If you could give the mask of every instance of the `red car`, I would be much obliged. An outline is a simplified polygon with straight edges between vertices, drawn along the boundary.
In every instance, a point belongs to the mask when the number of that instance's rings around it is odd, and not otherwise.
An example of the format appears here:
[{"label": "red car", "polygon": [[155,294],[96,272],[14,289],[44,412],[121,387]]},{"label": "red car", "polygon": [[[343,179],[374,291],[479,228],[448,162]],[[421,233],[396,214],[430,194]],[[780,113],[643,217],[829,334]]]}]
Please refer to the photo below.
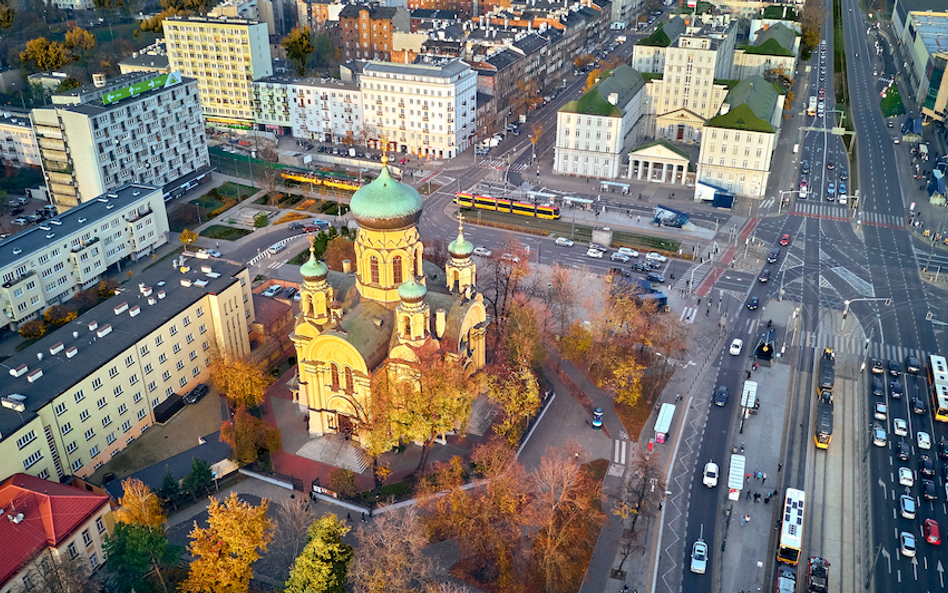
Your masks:
[{"label": "red car", "polygon": [[938,523],[933,519],[930,518],[925,520],[923,527],[926,540],[929,544],[936,545],[940,545],[941,541],[940,536],[940,531]]},{"label": "red car", "polygon": [[781,239],[780,241],[780,245],[785,246],[789,244],[790,240],[790,235],[788,234],[784,234]]}]

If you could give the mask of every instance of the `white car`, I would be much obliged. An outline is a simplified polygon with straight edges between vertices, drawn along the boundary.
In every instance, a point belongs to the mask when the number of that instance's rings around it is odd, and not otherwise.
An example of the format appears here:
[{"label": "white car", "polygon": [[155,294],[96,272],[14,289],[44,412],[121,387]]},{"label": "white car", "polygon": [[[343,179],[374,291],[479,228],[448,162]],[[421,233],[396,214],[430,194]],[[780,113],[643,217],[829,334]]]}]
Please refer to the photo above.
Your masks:
[{"label": "white car", "polygon": [[916,513],[916,501],[912,496],[905,494],[900,496],[899,505],[900,513],[903,518],[911,520],[915,519]]},{"label": "white car", "polygon": [[603,252],[593,248],[589,248],[586,253],[586,256],[589,257],[601,259],[603,258]]},{"label": "white car", "polygon": [[611,261],[619,261],[625,263],[629,261],[629,256],[623,253],[616,251],[611,256]]},{"label": "white car", "polygon": [[280,284],[276,284],[269,287],[263,294],[262,296],[273,297],[279,293],[283,288]]},{"label": "white car", "polygon": [[719,474],[719,466],[713,462],[709,462],[704,466],[703,479],[703,484],[709,488],[713,488],[717,486]]},{"label": "white car", "polygon": [[914,536],[912,533],[902,531],[899,536],[900,551],[902,556],[910,558],[915,557],[916,553],[916,541]]},{"label": "white car", "polygon": [[555,244],[558,246],[569,247],[573,247],[573,241],[567,238],[563,237],[556,238]]},{"label": "white car", "polygon": [[636,250],[626,247],[620,247],[617,251],[631,258],[638,258],[640,254]]},{"label": "white car", "polygon": [[900,436],[908,436],[908,431],[907,422],[903,419],[899,418],[893,418],[893,430],[895,435]]},{"label": "white car", "polygon": [[878,425],[873,428],[873,444],[879,447],[885,447],[887,444],[887,435],[885,429]]},{"label": "white car", "polygon": [[912,487],[914,484],[914,474],[910,468],[902,466],[903,467],[899,467],[898,474],[898,480],[900,485],[908,487]]},{"label": "white car", "polygon": [[489,249],[482,247],[476,247],[473,252],[474,255],[482,257],[489,257],[493,254]]},{"label": "white car", "polygon": [[885,421],[887,418],[887,407],[885,403],[877,402],[874,407],[874,419]]},{"label": "white car", "polygon": [[645,259],[661,263],[665,263],[668,258],[656,252],[651,252],[645,255]]},{"label": "white car", "polygon": [[919,449],[927,450],[931,450],[931,437],[927,432],[919,431],[917,434],[917,442]]},{"label": "white car", "polygon": [[504,253],[500,258],[502,261],[506,261],[514,263],[519,263],[520,261],[519,257],[513,255],[508,253]]},{"label": "white car", "polygon": [[706,572],[708,560],[708,546],[704,541],[699,539],[694,543],[691,558],[690,568],[691,572],[698,574],[705,574]]},{"label": "white car", "polygon": [[729,348],[729,353],[732,355],[737,356],[741,354],[743,345],[743,341],[739,338],[735,338],[732,342]]},{"label": "white car", "polygon": [[220,258],[222,254],[218,251],[214,249],[207,249],[206,252],[209,256],[215,258]]}]

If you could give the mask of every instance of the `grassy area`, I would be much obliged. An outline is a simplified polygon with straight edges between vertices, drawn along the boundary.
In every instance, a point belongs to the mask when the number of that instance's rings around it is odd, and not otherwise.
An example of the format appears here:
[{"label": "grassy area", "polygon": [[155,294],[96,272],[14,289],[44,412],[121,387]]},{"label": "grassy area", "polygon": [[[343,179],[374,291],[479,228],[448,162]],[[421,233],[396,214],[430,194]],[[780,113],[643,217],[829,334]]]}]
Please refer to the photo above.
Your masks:
[{"label": "grassy area", "polygon": [[304,214],[296,212],[291,212],[285,214],[273,223],[275,225],[286,223],[299,220],[308,219],[309,217]]},{"label": "grassy area", "polygon": [[837,106],[849,105],[847,65],[845,51],[845,36],[843,30],[843,22],[842,15],[841,0],[834,0],[833,4],[834,24],[833,32],[834,32],[833,46],[834,60],[834,88]]},{"label": "grassy area", "polygon": [[251,186],[227,181],[217,188],[217,193],[221,196],[232,199],[237,200],[243,199],[252,195],[258,191],[258,190]]},{"label": "grassy area", "polygon": [[199,206],[207,210],[215,210],[222,207],[227,204],[227,202],[210,194],[205,194],[200,197],[190,201],[190,204]]},{"label": "grassy area", "polygon": [[899,92],[896,85],[894,84],[889,87],[885,97],[881,100],[880,105],[883,117],[894,117],[904,115],[906,111]]},{"label": "grassy area", "polygon": [[236,228],[223,225],[213,225],[201,231],[200,235],[204,237],[221,240],[234,241],[252,233],[252,230]]},{"label": "grassy area", "polygon": [[168,214],[169,229],[174,232],[181,232],[186,229],[194,229],[204,223],[208,218],[208,211],[198,205],[194,205],[187,203],[178,203]]}]

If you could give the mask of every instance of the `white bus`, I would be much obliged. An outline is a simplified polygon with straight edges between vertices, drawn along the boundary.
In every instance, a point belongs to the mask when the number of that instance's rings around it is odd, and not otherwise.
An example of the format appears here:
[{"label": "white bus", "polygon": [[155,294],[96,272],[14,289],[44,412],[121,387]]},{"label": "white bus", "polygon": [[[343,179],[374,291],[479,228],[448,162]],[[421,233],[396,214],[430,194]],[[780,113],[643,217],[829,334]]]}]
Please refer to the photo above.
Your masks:
[{"label": "white bus", "polygon": [[783,513],[781,517],[781,533],[777,556],[779,562],[796,566],[799,561],[801,551],[804,520],[805,492],[799,490],[787,488]]}]

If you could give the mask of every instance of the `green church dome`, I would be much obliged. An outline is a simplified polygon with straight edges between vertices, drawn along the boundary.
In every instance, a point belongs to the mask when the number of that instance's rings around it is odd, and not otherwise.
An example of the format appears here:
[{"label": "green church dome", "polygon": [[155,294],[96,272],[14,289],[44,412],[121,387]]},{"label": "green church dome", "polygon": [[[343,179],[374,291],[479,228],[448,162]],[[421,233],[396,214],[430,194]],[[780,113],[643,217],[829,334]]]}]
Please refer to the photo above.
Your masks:
[{"label": "green church dome", "polygon": [[464,258],[469,257],[472,255],[474,248],[473,244],[465,238],[461,229],[459,227],[459,233],[457,238],[453,241],[449,243],[448,250],[451,255],[457,258]]},{"label": "green church dome", "polygon": [[301,267],[301,273],[305,280],[312,280],[324,278],[328,275],[328,266],[322,261],[315,258],[314,248],[311,243],[310,254],[310,258]]},{"label": "green church dome", "polygon": [[422,198],[414,188],[393,178],[388,168],[387,159],[383,158],[383,166],[379,175],[375,180],[356,191],[351,200],[350,207],[356,221],[364,228],[379,230],[390,230],[406,228],[415,225],[420,217],[423,207]]},{"label": "green church dome", "polygon": [[409,280],[401,284],[398,289],[398,294],[401,300],[407,302],[418,302],[424,299],[427,293],[427,289],[426,286],[418,282],[414,278],[410,278]]}]

